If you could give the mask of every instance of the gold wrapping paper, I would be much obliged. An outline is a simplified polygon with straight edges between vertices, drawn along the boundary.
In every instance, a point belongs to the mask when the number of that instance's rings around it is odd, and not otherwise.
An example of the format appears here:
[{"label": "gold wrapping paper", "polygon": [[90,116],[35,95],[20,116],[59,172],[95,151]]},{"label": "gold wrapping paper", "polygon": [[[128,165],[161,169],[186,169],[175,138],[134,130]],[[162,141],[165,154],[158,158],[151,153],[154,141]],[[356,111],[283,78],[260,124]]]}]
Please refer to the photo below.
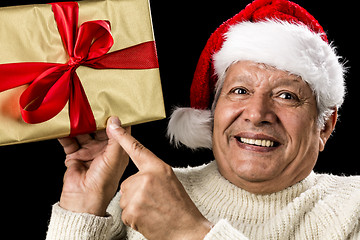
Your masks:
[{"label": "gold wrapping paper", "polygon": [[[117,115],[125,126],[161,119],[165,117],[165,113],[159,73],[158,69],[137,70],[121,69],[95,69],[81,66],[76,70],[84,88],[95,118],[98,130],[105,128],[107,118],[112,115]],[[65,63],[69,60],[64,49],[50,4],[41,4],[1,8],[0,13],[0,64],[22,62],[42,62]],[[95,20],[109,20],[111,24],[111,30],[115,43],[109,52],[122,49],[145,42],[154,40],[151,17],[148,0],[104,0],[102,1],[79,1],[79,25],[86,21]],[[29,124],[24,122],[21,117],[19,103],[19,98],[22,92],[26,89],[27,85],[0,92],[0,145],[30,142],[62,137],[70,135],[70,124],[68,112],[68,105],[54,118],[46,122],[38,124]]]}]

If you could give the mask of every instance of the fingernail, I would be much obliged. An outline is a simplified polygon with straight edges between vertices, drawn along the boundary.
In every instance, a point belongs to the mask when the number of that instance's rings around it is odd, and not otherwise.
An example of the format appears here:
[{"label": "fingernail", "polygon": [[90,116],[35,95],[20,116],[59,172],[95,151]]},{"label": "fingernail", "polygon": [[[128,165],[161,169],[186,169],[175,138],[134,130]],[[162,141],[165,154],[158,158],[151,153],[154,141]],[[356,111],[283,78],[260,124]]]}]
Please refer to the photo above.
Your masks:
[{"label": "fingernail", "polygon": [[109,127],[113,129],[116,129],[121,127],[121,123],[118,117],[111,117],[110,119],[110,123]]}]

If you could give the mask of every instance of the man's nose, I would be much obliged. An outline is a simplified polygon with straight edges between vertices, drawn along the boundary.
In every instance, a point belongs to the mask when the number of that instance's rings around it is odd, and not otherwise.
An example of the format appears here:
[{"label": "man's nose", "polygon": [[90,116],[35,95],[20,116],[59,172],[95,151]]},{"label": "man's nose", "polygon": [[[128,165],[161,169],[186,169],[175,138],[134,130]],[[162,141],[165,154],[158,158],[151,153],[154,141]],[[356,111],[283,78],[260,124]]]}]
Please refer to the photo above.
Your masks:
[{"label": "man's nose", "polygon": [[243,112],[242,113],[242,118],[247,122],[251,122],[254,126],[258,126],[266,124],[271,124],[276,122],[278,118],[277,117],[274,111],[274,107],[271,100],[271,97],[268,97],[264,94],[255,94],[250,97],[250,98],[247,103]]}]

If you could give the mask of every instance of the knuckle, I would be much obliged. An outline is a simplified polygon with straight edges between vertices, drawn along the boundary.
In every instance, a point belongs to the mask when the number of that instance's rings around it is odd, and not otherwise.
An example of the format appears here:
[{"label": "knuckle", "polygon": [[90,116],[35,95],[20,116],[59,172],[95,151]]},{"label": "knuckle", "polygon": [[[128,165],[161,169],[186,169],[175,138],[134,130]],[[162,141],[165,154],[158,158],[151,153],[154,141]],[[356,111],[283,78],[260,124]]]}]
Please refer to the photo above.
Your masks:
[{"label": "knuckle", "polygon": [[169,177],[174,175],[174,173],[172,167],[168,166],[170,165],[165,164],[161,164],[159,167],[159,171],[161,171],[165,176]]},{"label": "knuckle", "polygon": [[138,222],[138,220],[142,218],[142,215],[139,209],[140,208],[134,207],[133,206],[132,212],[132,216],[133,222],[136,222],[134,223]]},{"label": "knuckle", "polygon": [[155,182],[154,176],[150,173],[145,173],[144,175],[143,173],[142,180],[142,181],[144,189],[151,187],[154,185],[154,180]]},{"label": "knuckle", "polygon": [[121,219],[123,223],[127,226],[129,226],[129,217],[126,210],[124,209],[122,212]]},{"label": "knuckle", "polygon": [[126,203],[125,198],[124,200],[123,195],[120,199],[119,204],[120,208],[124,210],[125,209],[127,204]]},{"label": "knuckle", "polygon": [[126,205],[124,201],[120,201],[119,204],[120,209],[123,209],[121,210],[125,209]]},{"label": "knuckle", "polygon": [[141,154],[141,153],[145,148],[139,141],[135,140],[134,141],[132,144],[132,150],[139,155]]},{"label": "knuckle", "polygon": [[125,181],[123,181],[120,185],[120,189],[123,193],[126,189],[127,187],[127,182]]},{"label": "knuckle", "polygon": [[125,209],[123,210],[121,218],[124,224],[131,227],[131,226],[136,224],[142,217],[141,213],[140,212],[137,207],[133,206],[135,205],[130,205]]}]

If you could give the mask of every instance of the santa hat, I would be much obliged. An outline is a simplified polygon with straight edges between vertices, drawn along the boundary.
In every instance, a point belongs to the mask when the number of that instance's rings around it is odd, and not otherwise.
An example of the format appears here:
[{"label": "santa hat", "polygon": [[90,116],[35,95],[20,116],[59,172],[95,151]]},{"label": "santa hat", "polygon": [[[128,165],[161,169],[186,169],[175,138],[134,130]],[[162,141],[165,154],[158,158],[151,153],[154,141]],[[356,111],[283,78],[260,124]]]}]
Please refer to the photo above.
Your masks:
[{"label": "santa hat", "polygon": [[319,114],[319,125],[323,124],[326,118],[330,116],[334,107],[340,108],[345,94],[344,78],[345,68],[340,62],[335,50],[329,42],[323,29],[316,19],[303,8],[292,2],[285,0],[255,0],[239,13],[222,24],[210,37],[200,57],[194,76],[191,88],[190,96],[191,108],[176,108],[170,118],[168,129],[168,134],[170,141],[177,145],[181,143],[192,149],[212,147],[212,120],[211,106],[214,96],[215,87],[219,80],[223,81],[227,69],[231,64],[243,60],[248,60],[273,66],[277,68],[299,76],[311,87],[316,97]]}]

